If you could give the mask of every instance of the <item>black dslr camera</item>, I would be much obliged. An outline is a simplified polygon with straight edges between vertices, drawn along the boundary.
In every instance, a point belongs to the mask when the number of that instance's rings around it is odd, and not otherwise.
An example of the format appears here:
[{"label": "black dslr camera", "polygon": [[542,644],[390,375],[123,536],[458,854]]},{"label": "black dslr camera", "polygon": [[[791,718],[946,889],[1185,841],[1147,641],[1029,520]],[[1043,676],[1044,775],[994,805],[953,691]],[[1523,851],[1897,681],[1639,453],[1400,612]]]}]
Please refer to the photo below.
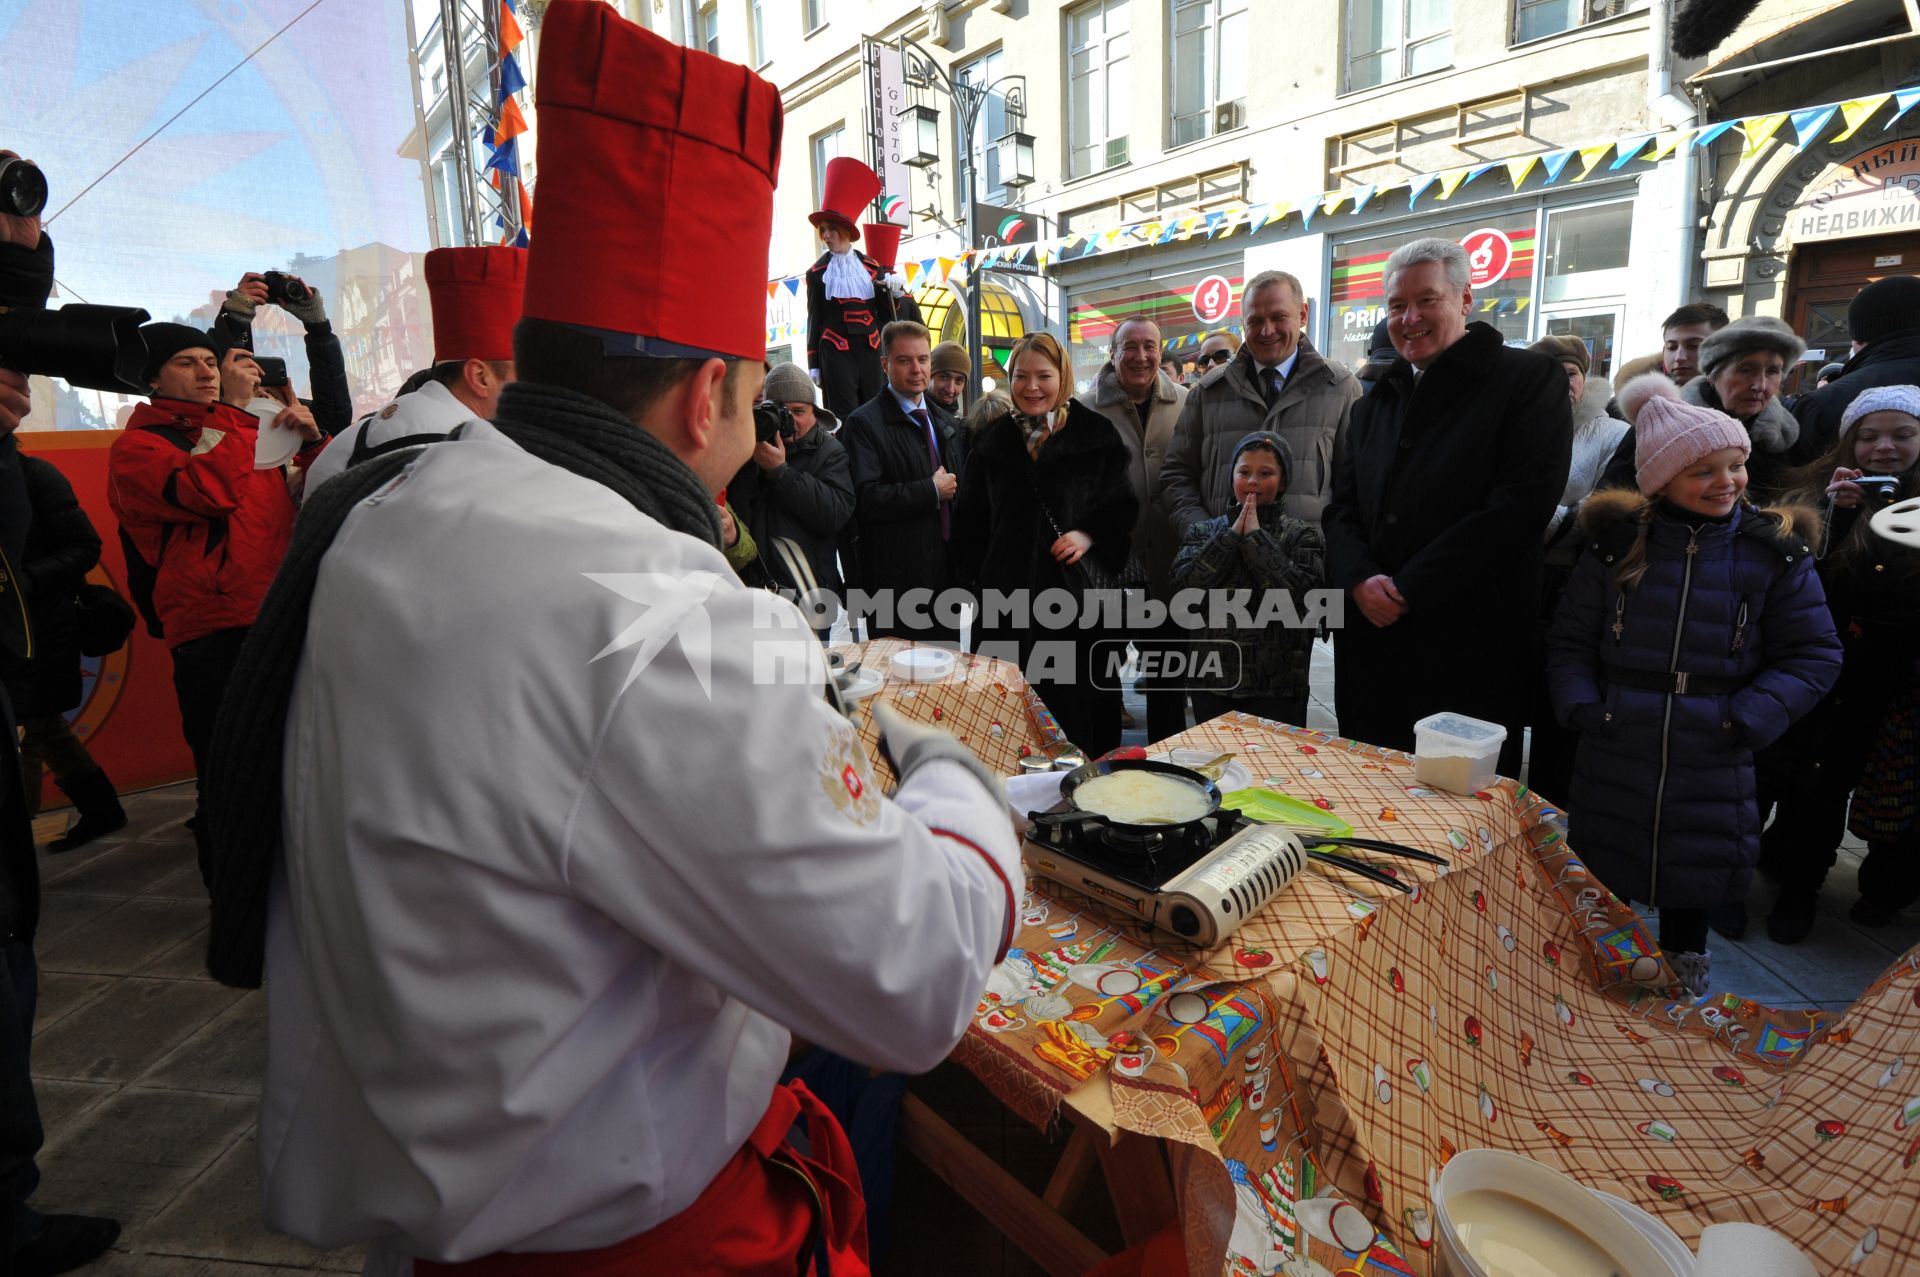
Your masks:
[{"label": "black dslr camera", "polygon": [[48,196],[48,184],[42,171],[30,161],[16,157],[0,157],[0,213],[20,217],[34,217],[44,209]]},{"label": "black dslr camera", "polygon": [[262,273],[262,278],[268,289],[268,300],[276,305],[304,304],[312,298],[312,291],[298,279],[283,272],[269,271]]},{"label": "black dslr camera", "polygon": [[754,406],[755,439],[759,443],[769,443],[777,436],[784,446],[793,443],[798,437],[797,426],[790,410],[780,403],[769,400],[763,400]]},{"label": "black dslr camera", "polygon": [[1878,508],[1891,505],[1898,499],[1901,487],[1901,478],[1895,475],[1864,475],[1852,481],[1866,495],[1869,505]]},{"label": "black dslr camera", "polygon": [[150,318],[144,309],[71,303],[56,310],[0,307],[0,367],[62,379],[74,387],[120,393],[147,394],[142,375],[148,352],[138,328]]}]

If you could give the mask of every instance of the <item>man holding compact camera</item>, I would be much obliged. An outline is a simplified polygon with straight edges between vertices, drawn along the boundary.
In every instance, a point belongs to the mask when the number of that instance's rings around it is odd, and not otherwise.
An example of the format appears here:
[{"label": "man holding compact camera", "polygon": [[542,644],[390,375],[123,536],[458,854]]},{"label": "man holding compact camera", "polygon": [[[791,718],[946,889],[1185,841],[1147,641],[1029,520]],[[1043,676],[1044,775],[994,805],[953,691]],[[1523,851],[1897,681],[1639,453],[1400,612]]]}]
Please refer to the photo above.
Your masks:
[{"label": "man holding compact camera", "polygon": [[[227,293],[211,334],[222,342],[222,349],[239,348],[251,353],[255,345],[253,327],[260,305],[275,305],[302,323],[312,395],[308,405],[324,435],[333,436],[346,428],[352,419],[352,402],[346,374],[343,350],[326,314],[322,297],[297,276],[275,271],[245,273],[237,286]],[[228,402],[243,404],[247,401],[228,398]]]},{"label": "man holding compact camera", "polygon": [[728,499],[738,517],[752,530],[760,546],[760,556],[746,578],[750,583],[799,592],[806,583],[795,580],[770,545],[777,538],[791,539],[805,557],[818,588],[838,596],[843,584],[837,557],[838,534],[854,515],[855,496],[850,463],[845,447],[833,436],[834,416],[816,403],[816,389],[807,373],[796,364],[784,364],[769,371],[756,417],[757,441],[753,457],[728,485]]}]

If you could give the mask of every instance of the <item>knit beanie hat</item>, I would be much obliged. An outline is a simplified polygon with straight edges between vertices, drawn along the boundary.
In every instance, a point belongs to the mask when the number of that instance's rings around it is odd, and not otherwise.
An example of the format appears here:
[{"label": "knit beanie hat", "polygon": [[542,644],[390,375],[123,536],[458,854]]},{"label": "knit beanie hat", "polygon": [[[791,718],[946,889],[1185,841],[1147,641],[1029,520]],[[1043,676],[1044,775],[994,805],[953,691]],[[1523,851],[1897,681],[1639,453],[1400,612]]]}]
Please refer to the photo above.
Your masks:
[{"label": "knit beanie hat", "polygon": [[1738,447],[1744,456],[1751,453],[1751,443],[1745,428],[1731,416],[1712,408],[1683,401],[1672,382],[1660,374],[1648,374],[1629,382],[1620,394],[1624,401],[1633,390],[1642,401],[1633,417],[1637,489],[1646,496],[1657,494],[1691,464],[1719,450]]},{"label": "knit beanie hat", "polygon": [[1257,447],[1267,449],[1276,455],[1280,466],[1283,484],[1289,483],[1293,462],[1290,446],[1280,435],[1272,431],[1256,430],[1242,437],[1236,446],[1229,464],[1229,469],[1236,465],[1240,455],[1249,449]]},{"label": "knit beanie hat", "polygon": [[205,349],[218,355],[222,348],[209,333],[187,325],[169,322],[154,322],[141,326],[139,332],[147,349],[147,360],[143,370],[143,381],[150,383],[158,376],[161,369],[176,355],[191,349]]},{"label": "knit beanie hat", "polygon": [[1842,413],[1839,429],[1843,434],[1861,418],[1873,412],[1894,411],[1920,418],[1920,385],[1902,384],[1875,387],[1864,391],[1855,397]]},{"label": "knit beanie hat", "polygon": [[1849,307],[1848,318],[1851,339],[1864,344],[1870,344],[1896,332],[1920,327],[1920,277],[1905,274],[1888,276],[1867,285],[1858,292]]},{"label": "knit beanie hat", "polygon": [[1707,337],[1700,347],[1700,368],[1709,375],[1722,365],[1745,353],[1762,351],[1779,353],[1788,367],[1794,365],[1806,350],[1805,344],[1783,320],[1767,316],[1750,316],[1734,321]]},{"label": "knit beanie hat", "polygon": [[1591,366],[1590,353],[1585,341],[1570,335],[1548,335],[1534,342],[1528,349],[1549,355],[1558,362],[1575,364],[1583,377],[1589,373]]},{"label": "knit beanie hat", "polygon": [[972,370],[965,348],[957,342],[944,342],[934,347],[931,353],[931,372],[935,374],[946,372],[970,375]]}]

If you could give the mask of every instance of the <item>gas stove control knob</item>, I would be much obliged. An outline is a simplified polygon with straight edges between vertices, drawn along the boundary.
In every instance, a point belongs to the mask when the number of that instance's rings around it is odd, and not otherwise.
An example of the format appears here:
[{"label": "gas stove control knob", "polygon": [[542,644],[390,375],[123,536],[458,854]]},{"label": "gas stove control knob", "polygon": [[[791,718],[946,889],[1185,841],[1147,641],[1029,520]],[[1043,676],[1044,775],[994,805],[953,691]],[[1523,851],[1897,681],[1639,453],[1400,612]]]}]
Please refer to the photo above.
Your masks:
[{"label": "gas stove control knob", "polygon": [[1175,904],[1169,912],[1169,924],[1175,933],[1185,937],[1192,937],[1198,935],[1202,929],[1200,919],[1190,906],[1183,904]]}]

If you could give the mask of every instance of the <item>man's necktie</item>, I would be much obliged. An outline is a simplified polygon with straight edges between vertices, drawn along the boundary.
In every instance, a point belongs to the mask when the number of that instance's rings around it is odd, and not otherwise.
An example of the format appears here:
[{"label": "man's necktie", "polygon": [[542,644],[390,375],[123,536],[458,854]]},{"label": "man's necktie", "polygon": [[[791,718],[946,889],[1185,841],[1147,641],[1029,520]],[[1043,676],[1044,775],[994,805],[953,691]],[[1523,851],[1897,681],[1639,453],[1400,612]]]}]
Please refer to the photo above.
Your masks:
[{"label": "man's necktie", "polygon": [[[937,436],[929,412],[923,407],[910,410],[910,414],[924,430],[932,469],[937,471],[942,465]],[[938,504],[943,540],[950,539],[951,523],[950,502],[941,497]]]},{"label": "man's necktie", "polygon": [[1264,369],[1264,396],[1266,405],[1269,410],[1274,406],[1281,392],[1285,379],[1283,374],[1278,367]]}]

